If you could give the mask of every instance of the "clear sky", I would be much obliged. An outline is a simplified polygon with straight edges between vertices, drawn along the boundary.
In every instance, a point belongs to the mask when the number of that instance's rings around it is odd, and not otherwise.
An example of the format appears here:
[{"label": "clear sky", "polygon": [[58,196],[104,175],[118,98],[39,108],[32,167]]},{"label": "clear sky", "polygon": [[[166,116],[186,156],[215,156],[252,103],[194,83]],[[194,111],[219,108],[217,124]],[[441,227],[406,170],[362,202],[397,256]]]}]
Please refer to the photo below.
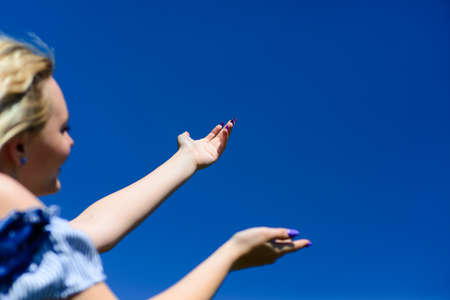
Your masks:
[{"label": "clear sky", "polygon": [[237,122],[226,151],[216,164],[196,174],[139,227],[109,253],[102,255],[108,284],[121,299],[145,299],[169,287],[209,255],[235,232],[250,227],[263,225],[296,228],[314,243],[310,248],[284,257],[274,265],[233,273],[227,278],[214,299],[223,300],[309,299],[313,300],[394,299],[450,299],[450,99],[450,69],[449,56],[450,6],[448,1],[237,1],[3,1],[0,10],[1,30],[16,37],[24,37],[26,32],[34,32],[55,49],[56,65],[55,77],[63,89],[69,108],[75,146],[61,173],[62,191],[41,200],[61,206],[63,218],[73,218],[92,202],[141,178],[176,152],[176,136],[188,129],[193,138],[201,138],[218,123],[236,117]]}]

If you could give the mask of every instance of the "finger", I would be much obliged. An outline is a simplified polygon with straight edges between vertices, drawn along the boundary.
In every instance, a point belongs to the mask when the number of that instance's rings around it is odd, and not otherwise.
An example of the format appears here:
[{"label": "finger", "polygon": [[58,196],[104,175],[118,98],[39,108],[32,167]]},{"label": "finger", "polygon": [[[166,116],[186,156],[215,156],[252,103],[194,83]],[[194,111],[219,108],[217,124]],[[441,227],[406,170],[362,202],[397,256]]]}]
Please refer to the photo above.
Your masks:
[{"label": "finger", "polygon": [[312,243],[307,239],[300,239],[302,240],[297,240],[292,242],[293,247],[288,247],[284,249],[283,250],[284,253],[288,253],[297,251],[301,249],[306,248],[312,245]]},{"label": "finger", "polygon": [[228,139],[230,135],[235,123],[235,119],[231,119],[233,120],[229,120],[223,128],[221,132],[225,133],[226,131],[227,135],[226,134],[227,139]]},{"label": "finger", "polygon": [[219,156],[223,153],[225,149],[232,129],[235,123],[235,119],[234,119],[227,122],[226,126],[222,128],[220,132],[210,141],[211,145],[215,147]]},{"label": "finger", "polygon": [[216,140],[216,146],[218,154],[221,155],[224,151],[225,150],[228,139],[228,131],[223,129],[218,140]]},{"label": "finger", "polygon": [[230,124],[227,124],[220,132],[211,142],[213,146],[217,149],[217,152],[221,155],[225,149],[227,142],[228,141]]},{"label": "finger", "polygon": [[233,127],[234,127],[236,121],[235,120],[237,119],[233,118],[232,120],[229,120],[224,128],[226,131],[227,129],[229,136],[231,132]]},{"label": "finger", "polygon": [[231,121],[233,125],[233,128],[235,126],[237,119],[235,118],[234,117]]},{"label": "finger", "polygon": [[272,242],[268,242],[271,246],[273,248],[277,250],[277,252],[281,254],[288,253],[288,251],[295,251],[295,244],[292,242],[276,242],[270,241]]},{"label": "finger", "polygon": [[278,239],[287,239],[292,237],[289,235],[290,229],[284,228],[272,228],[266,227],[265,230],[266,237],[266,241],[268,241]]},{"label": "finger", "polygon": [[281,238],[280,239],[276,239],[272,240],[273,242],[278,243],[288,243],[292,242],[292,239],[290,238],[285,239]]},{"label": "finger", "polygon": [[223,128],[221,132],[225,131],[228,133],[228,137],[231,131],[234,126],[235,122],[235,118],[233,119],[228,121]]},{"label": "finger", "polygon": [[223,125],[223,121],[222,123],[217,125],[205,138],[205,140],[209,142],[210,141],[217,136],[217,135],[221,130],[222,129],[224,124]]}]

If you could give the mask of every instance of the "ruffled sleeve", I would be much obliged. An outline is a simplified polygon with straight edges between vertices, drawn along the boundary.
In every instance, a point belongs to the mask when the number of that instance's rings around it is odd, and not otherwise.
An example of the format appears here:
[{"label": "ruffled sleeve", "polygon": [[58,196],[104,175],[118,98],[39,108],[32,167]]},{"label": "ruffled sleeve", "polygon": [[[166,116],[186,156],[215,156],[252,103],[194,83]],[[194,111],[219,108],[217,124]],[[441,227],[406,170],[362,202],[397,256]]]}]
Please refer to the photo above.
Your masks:
[{"label": "ruffled sleeve", "polygon": [[61,299],[82,291],[97,283],[105,280],[103,269],[100,257],[94,246],[86,234],[71,227],[68,221],[58,217],[56,207],[35,209],[24,212],[14,212],[5,219],[0,220],[0,299]]}]

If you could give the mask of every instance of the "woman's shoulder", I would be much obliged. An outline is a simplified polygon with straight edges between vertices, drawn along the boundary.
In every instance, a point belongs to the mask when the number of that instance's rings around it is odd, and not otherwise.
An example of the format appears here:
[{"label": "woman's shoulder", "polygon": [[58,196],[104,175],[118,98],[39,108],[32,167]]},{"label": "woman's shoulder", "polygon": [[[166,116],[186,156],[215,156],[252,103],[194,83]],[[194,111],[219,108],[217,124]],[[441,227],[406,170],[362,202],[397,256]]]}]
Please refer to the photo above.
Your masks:
[{"label": "woman's shoulder", "polygon": [[83,291],[95,284],[102,282],[105,278],[100,258],[95,248],[85,234],[72,228],[67,220],[58,217],[58,208],[54,206],[29,209],[24,211],[13,211],[6,217],[0,220],[0,299],[31,299],[64,298]]},{"label": "woman's shoulder", "polygon": [[23,211],[32,208],[43,207],[43,203],[36,197],[27,189],[20,183],[16,180],[5,174],[0,172],[0,219],[5,217],[13,210],[19,211]]}]

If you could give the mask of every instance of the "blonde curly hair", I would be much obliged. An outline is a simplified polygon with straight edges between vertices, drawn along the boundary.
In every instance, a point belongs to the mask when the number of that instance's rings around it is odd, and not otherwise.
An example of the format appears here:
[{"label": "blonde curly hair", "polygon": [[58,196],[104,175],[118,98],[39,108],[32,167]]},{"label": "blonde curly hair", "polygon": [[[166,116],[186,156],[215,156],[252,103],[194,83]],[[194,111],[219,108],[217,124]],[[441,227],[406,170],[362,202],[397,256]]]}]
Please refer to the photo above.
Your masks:
[{"label": "blonde curly hair", "polygon": [[26,132],[33,134],[38,133],[44,126],[50,115],[50,103],[43,98],[41,91],[40,84],[43,80],[52,76],[54,68],[54,60],[52,55],[45,54],[33,46],[13,39],[0,33],[0,149],[12,138],[19,134]]}]

